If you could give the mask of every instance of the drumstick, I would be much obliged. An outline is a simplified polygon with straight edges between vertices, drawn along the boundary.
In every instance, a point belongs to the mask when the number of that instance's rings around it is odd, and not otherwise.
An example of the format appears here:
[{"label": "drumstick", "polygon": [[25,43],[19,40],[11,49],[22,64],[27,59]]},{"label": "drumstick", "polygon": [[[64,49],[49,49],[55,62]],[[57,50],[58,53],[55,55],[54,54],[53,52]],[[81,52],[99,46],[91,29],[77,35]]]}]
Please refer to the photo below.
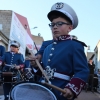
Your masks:
[{"label": "drumstick", "polygon": [[[36,63],[44,76],[46,79],[48,83],[50,83],[49,79],[45,73],[42,67],[37,59],[35,59]],[[35,56],[33,52],[32,50],[31,52],[33,56],[34,58]]]},{"label": "drumstick", "polygon": [[56,90],[60,91],[60,92],[65,94],[67,92],[62,89],[54,85],[50,84],[46,82],[40,82],[51,87],[52,88],[56,89]]}]

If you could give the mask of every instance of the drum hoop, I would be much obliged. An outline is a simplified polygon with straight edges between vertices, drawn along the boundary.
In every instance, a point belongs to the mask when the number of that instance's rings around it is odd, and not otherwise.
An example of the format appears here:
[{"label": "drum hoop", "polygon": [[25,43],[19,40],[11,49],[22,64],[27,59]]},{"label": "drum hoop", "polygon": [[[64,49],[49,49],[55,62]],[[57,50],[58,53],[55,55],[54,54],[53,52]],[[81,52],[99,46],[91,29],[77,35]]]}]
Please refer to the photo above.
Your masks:
[{"label": "drum hoop", "polygon": [[30,85],[34,84],[35,85],[42,87],[48,91],[52,94],[55,100],[57,100],[57,98],[55,94],[54,94],[52,90],[50,90],[47,86],[42,84],[39,82],[32,82],[34,81],[30,82],[32,81],[26,82],[28,81],[24,81],[22,82],[17,83],[11,88],[10,93],[10,99],[12,100],[12,92],[15,90],[16,86],[20,86],[24,84],[25,85],[29,84]]},{"label": "drum hoop", "polygon": [[5,76],[13,76],[15,74],[12,72],[2,72],[2,75]]}]

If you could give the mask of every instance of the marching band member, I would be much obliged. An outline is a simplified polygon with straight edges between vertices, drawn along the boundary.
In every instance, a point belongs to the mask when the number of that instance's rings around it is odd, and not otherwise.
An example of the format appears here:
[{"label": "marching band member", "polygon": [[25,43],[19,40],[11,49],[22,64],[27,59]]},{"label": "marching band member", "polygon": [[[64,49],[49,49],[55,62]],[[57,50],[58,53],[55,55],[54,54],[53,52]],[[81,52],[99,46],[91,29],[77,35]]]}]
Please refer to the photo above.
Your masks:
[{"label": "marching band member", "polygon": [[[1,45],[0,46],[0,60],[3,55],[4,55],[5,51],[5,47]],[[2,66],[0,66],[0,70],[2,70]]]},{"label": "marching band member", "polygon": [[[0,63],[1,61],[1,64],[5,63],[5,65],[3,69],[3,71],[9,71],[9,66],[6,65],[16,65],[15,68],[15,69],[20,70],[18,69],[23,69],[24,65],[24,58],[22,54],[18,53],[20,45],[17,41],[11,41],[10,46],[10,51],[9,52],[5,52],[5,53],[2,57]],[[12,84],[10,83],[5,83],[4,82],[3,87],[4,92],[5,100],[8,100],[9,96],[10,88],[11,90]]]},{"label": "marching band member", "polygon": [[86,56],[84,52],[84,46],[86,46],[85,43],[82,42],[72,38],[69,34],[69,32],[70,32],[76,28],[78,24],[78,18],[74,10],[68,5],[64,3],[60,2],[61,3],[56,3],[52,6],[51,11],[47,14],[48,18],[51,22],[49,25],[51,29],[52,33],[57,39],[53,39],[53,40],[50,44],[45,41],[44,48],[42,45],[42,48],[37,55],[40,61],[40,59],[41,59],[43,67],[46,68],[56,69],[54,72],[53,76],[50,80],[52,84],[59,87],[64,89],[66,92],[65,94],[59,95],[61,94],[59,91],[55,90],[53,90],[55,94],[59,99],[60,100],[65,100],[69,99],[72,100],[79,95],[86,83],[89,75],[89,70],[87,61]]},{"label": "marching band member", "polygon": [[5,51],[5,47],[1,45],[0,46],[0,58],[4,55]]}]

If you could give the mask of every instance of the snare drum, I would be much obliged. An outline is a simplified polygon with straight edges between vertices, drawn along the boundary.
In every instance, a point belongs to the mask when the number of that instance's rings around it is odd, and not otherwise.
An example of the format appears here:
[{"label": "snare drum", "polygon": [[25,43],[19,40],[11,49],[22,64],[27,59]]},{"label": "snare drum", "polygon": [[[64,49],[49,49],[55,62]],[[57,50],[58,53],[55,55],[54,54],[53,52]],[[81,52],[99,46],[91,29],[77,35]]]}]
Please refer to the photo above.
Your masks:
[{"label": "snare drum", "polygon": [[1,79],[2,83],[16,83],[18,78],[15,73],[11,72],[2,72],[1,75]]},{"label": "snare drum", "polygon": [[55,95],[50,89],[45,86],[41,85],[40,83],[36,83],[35,81],[35,83],[31,82],[21,82],[19,83],[14,85],[11,90],[10,93],[10,100],[57,100],[57,97]]}]

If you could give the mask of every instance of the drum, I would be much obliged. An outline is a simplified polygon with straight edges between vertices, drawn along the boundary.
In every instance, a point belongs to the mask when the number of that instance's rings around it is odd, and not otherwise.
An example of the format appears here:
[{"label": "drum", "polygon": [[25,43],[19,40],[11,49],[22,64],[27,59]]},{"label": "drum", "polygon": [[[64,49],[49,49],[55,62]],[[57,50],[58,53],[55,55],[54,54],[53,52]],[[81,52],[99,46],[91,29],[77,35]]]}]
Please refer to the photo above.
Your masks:
[{"label": "drum", "polygon": [[42,84],[34,82],[21,82],[19,83],[14,85],[11,90],[10,93],[10,100],[57,100],[57,98],[53,92],[48,88],[47,87],[42,85]]},{"label": "drum", "polygon": [[16,83],[18,78],[15,73],[11,72],[2,72],[1,75],[1,82],[4,83]]}]

